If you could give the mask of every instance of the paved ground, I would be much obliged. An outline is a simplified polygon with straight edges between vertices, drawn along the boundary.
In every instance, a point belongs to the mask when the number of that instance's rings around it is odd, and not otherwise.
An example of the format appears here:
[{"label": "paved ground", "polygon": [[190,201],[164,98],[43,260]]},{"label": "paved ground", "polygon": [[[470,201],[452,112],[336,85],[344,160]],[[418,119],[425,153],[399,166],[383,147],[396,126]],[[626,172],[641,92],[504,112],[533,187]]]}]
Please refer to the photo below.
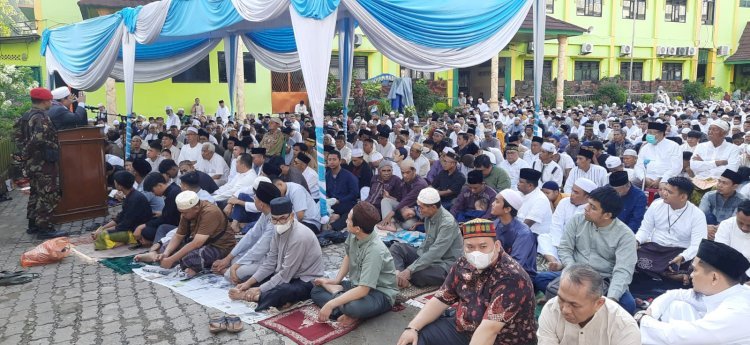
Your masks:
[{"label": "paved ground", "polygon": [[[261,326],[246,324],[243,333],[211,335],[208,330],[208,316],[214,309],[205,307],[174,293],[169,289],[146,282],[133,274],[119,275],[107,268],[72,255],[57,264],[31,268],[30,272],[41,273],[41,278],[24,285],[0,288],[0,345],[33,344],[180,344],[294,344],[291,340]],[[26,223],[25,214],[26,197],[16,192],[11,192],[14,200],[0,204],[0,270],[20,270],[20,254],[42,242],[25,234]],[[391,312],[366,322],[353,332],[330,343],[335,345],[354,344],[395,344],[404,327],[417,311],[413,306],[397,313]],[[326,270],[338,269],[343,255],[342,246],[330,246],[323,249]],[[103,219],[64,224],[63,229],[79,233],[92,224]]]}]

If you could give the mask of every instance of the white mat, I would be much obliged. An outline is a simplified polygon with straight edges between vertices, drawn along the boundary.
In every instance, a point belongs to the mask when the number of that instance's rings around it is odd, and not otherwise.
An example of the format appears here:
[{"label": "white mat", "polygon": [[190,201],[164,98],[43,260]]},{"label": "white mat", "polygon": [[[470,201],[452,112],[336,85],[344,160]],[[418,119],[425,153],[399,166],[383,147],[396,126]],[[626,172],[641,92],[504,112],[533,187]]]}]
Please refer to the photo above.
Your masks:
[{"label": "white mat", "polygon": [[[147,267],[133,269],[133,272],[145,280],[169,288],[179,294],[191,299],[199,304],[217,309],[225,313],[239,316],[242,321],[251,324],[258,322],[280,313],[275,307],[263,312],[255,312],[256,303],[231,300],[228,296],[228,290],[234,286],[222,276],[212,274],[204,275],[182,282],[183,278],[176,269],[169,270],[163,269],[158,266],[145,266]],[[296,308],[311,303],[308,299],[284,310]]]}]

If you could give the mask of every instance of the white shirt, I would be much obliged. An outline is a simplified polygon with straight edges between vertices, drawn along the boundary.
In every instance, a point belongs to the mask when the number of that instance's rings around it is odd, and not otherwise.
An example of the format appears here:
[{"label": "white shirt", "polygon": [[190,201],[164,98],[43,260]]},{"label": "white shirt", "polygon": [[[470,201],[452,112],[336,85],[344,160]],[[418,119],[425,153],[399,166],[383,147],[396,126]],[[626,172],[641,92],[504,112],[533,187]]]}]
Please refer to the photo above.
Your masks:
[{"label": "white shirt", "polygon": [[523,159],[530,165],[536,160],[538,159],[539,154],[533,154],[530,149],[523,154]]},{"label": "white shirt", "polygon": [[[640,150],[635,168],[637,176],[645,176],[651,179],[656,179],[661,178],[661,182],[666,182],[670,178],[679,175],[682,169],[682,153],[678,144],[668,139],[664,139],[655,145],[646,143],[642,145]],[[644,161],[648,159],[649,163],[644,167]],[[644,175],[644,168],[646,173]]]},{"label": "white shirt", "polygon": [[696,149],[698,145],[692,147],[686,142],[680,146],[681,151],[685,152],[686,151],[691,152],[695,152]]},{"label": "white shirt", "polygon": [[320,226],[320,208],[308,191],[302,186],[298,184],[290,182],[286,182],[287,187],[286,196],[291,200],[295,216],[297,212],[304,211],[304,217],[301,221],[319,226]]},{"label": "white shirt", "polygon": [[642,244],[648,242],[653,242],[662,246],[677,248],[687,248],[679,254],[687,261],[693,259],[697,253],[699,244],[702,239],[707,237],[707,225],[705,215],[698,207],[688,201],[682,209],[674,210],[668,205],[664,203],[663,199],[658,199],[653,202],[646,211],[641,226],[635,236],[637,241]]},{"label": "white shirt", "polygon": [[511,182],[511,187],[513,190],[517,190],[517,186],[520,175],[520,170],[524,168],[528,168],[531,166],[525,160],[518,158],[514,163],[510,163],[507,159],[502,161],[499,166],[506,171],[509,175]]},{"label": "white shirt", "polygon": [[576,165],[571,156],[565,152],[561,152],[563,153],[559,153],[559,159],[558,164],[563,170],[567,170],[572,169],[576,167]]},{"label": "white shirt", "polygon": [[202,144],[199,143],[192,147],[188,144],[184,145],[180,151],[179,159],[175,162],[178,164],[183,161],[187,160],[197,162],[202,159],[201,153],[202,149]]},{"label": "white shirt", "polygon": [[428,160],[422,155],[421,155],[415,160],[410,156],[405,160],[410,161],[412,161],[415,167],[415,169],[418,175],[424,178],[426,177],[429,172],[430,168],[430,164]]},{"label": "white shirt", "polygon": [[559,202],[552,216],[549,229],[550,229],[549,233],[540,235],[538,238],[538,253],[545,255],[552,255],[559,259],[557,252],[557,248],[560,244],[561,238],[565,230],[566,225],[571,218],[575,215],[584,213],[587,203],[577,206],[573,205],[570,200],[570,197],[566,197]]},{"label": "white shirt", "polygon": [[376,145],[376,150],[382,154],[384,158],[393,158],[394,153],[396,149],[394,145],[392,143],[388,142],[384,146],[379,144],[378,142]]},{"label": "white shirt", "polygon": [[346,161],[347,162],[351,162],[351,149],[346,146],[345,146],[341,149],[337,149],[341,155],[341,159]]},{"label": "white shirt", "polygon": [[305,104],[298,104],[294,106],[296,107],[295,108],[294,112],[298,114],[305,114],[303,113],[307,112],[307,108]]},{"label": "white shirt", "polygon": [[160,155],[158,155],[156,160],[153,161],[147,157],[147,158],[144,160],[150,164],[152,169],[150,170],[153,172],[158,172],[159,164],[163,161],[163,157]]},{"label": "white shirt", "polygon": [[246,173],[239,173],[232,179],[228,182],[217,189],[213,194],[214,199],[218,201],[224,201],[229,199],[230,197],[239,195],[240,189],[247,187],[252,188],[254,182],[257,176],[253,170],[249,169]]},{"label": "white shirt", "polygon": [[124,167],[124,160],[121,158],[117,156],[110,154],[106,154],[105,156],[107,164],[108,163],[110,163],[110,165],[118,165],[122,167]]},{"label": "white shirt", "polygon": [[[715,235],[715,242],[723,243],[735,249],[741,253],[747,258],[750,259],[750,233],[745,233],[739,229],[736,219],[736,217],[731,217],[721,222]],[[750,275],[750,269],[745,273]]]},{"label": "white shirt", "polygon": [[523,221],[527,219],[531,220],[535,222],[530,228],[531,231],[539,235],[548,233],[552,216],[552,212],[550,203],[545,194],[538,188],[528,194],[523,196],[523,203],[521,207],[518,211],[518,216],[519,220]]},{"label": "white shirt", "polygon": [[211,176],[212,178],[217,175],[221,175],[217,182],[222,181],[220,182],[226,183],[228,178],[229,172],[229,167],[226,162],[222,157],[215,153],[210,160],[203,159],[202,156],[198,161],[195,166],[196,170],[201,171]]},{"label": "white shirt", "polygon": [[[693,157],[700,156],[702,161],[691,159],[690,166],[697,178],[710,178],[708,177],[718,178],[727,168],[736,172],[739,165],[740,153],[739,147],[733,144],[723,141],[719,147],[715,147],[714,144],[709,141],[698,144],[694,152]],[[728,165],[717,166],[715,160],[728,160]]]},{"label": "white shirt", "polygon": [[562,185],[563,181],[563,169],[555,162],[551,160],[549,164],[544,164],[540,159],[536,159],[532,164],[532,168],[542,173],[539,183],[541,185],[546,182],[551,181],[555,181],[558,185]]},{"label": "white shirt", "polygon": [[633,317],[616,302],[606,297],[605,302],[596,312],[591,320],[583,327],[566,321],[560,308],[558,297],[554,297],[546,303],[539,318],[539,328],[537,332],[539,345],[558,345],[562,344],[571,345],[575,344],[588,345],[641,345],[641,335],[637,324]]},{"label": "white shirt", "polygon": [[602,166],[596,165],[592,162],[587,172],[578,167],[573,168],[570,173],[565,183],[564,188],[564,193],[571,193],[574,183],[580,178],[586,178],[590,180],[595,183],[597,187],[601,187],[609,183],[606,169]]},{"label": "white shirt", "polygon": [[217,108],[216,115],[217,120],[221,120],[222,124],[226,125],[228,123],[229,119],[229,109],[226,107],[221,107]]},{"label": "white shirt", "polygon": [[175,126],[178,128],[180,128],[181,124],[180,119],[175,113],[173,113],[169,115],[167,119],[166,126],[167,129],[171,128],[171,126]]},{"label": "white shirt", "polygon": [[[709,296],[699,295],[691,289],[684,289],[670,290],[655,299],[649,308],[653,317],[644,317],[641,321],[641,338],[644,345],[658,344],[711,345],[717,344],[730,345],[750,344],[750,329],[747,325],[747,320],[750,320],[750,288],[742,285],[736,285],[717,294]],[[695,308],[700,318],[692,321],[685,320],[664,322],[658,320],[669,316],[668,309],[675,301],[685,302]]]},{"label": "white shirt", "polygon": [[317,172],[313,169],[311,167],[307,166],[305,170],[302,173],[310,190],[310,193],[314,199],[320,199],[319,184],[319,176]]},{"label": "white shirt", "polygon": [[626,127],[627,131],[626,137],[632,142],[640,142],[642,137],[643,133],[640,127],[636,126],[629,127],[631,128]]}]

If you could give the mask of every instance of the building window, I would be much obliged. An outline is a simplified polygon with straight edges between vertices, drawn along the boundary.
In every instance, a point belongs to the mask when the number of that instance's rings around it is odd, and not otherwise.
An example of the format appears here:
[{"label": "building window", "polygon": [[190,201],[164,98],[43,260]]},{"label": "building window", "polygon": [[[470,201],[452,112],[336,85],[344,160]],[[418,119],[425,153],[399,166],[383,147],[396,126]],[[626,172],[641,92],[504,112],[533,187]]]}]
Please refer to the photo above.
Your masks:
[{"label": "building window", "polygon": [[301,70],[288,73],[276,72],[271,71],[271,76],[272,92],[304,92],[306,91],[303,74]]},{"label": "building window", "polygon": [[680,63],[664,63],[662,71],[662,80],[667,81],[677,81],[682,80],[682,75],[683,63],[679,62]]},{"label": "building window", "polygon": [[600,61],[575,61],[575,70],[574,81],[599,81],[599,69]]},{"label": "building window", "polygon": [[685,23],[686,19],[686,14],[687,0],[666,0],[665,9],[665,21],[670,22],[676,22]]},{"label": "building window", "polygon": [[554,12],[554,0],[546,0],[546,13],[549,14],[553,14]]},{"label": "building window", "polygon": [[417,79],[430,80],[434,80],[434,72],[425,72],[411,69],[404,67],[402,67],[400,71],[402,79],[404,77],[408,77],[415,80]]},{"label": "building window", "polygon": [[172,83],[210,83],[210,71],[209,56],[207,55],[206,57],[193,66],[181,73],[172,77]]},{"label": "building window", "polygon": [[[534,68],[534,64],[533,60],[524,60],[524,81],[533,81],[534,73],[533,75]],[[543,60],[543,67],[542,80],[547,81],[551,80],[552,72],[552,60]]]},{"label": "building window", "polygon": [[[244,83],[256,83],[256,77],[255,62],[254,58],[251,54],[247,52],[243,52],[243,63]],[[222,83],[227,83],[226,69],[224,52],[218,52],[217,56],[218,60],[219,82]]]},{"label": "building window", "polygon": [[702,0],[702,25],[714,25],[715,4],[715,0]]},{"label": "building window", "polygon": [[582,16],[587,16],[602,17],[602,0],[576,0],[577,8],[577,15]]},{"label": "building window", "polygon": [[[643,81],[643,62],[637,62],[633,61],[633,71],[632,80],[637,81]],[[620,74],[621,78],[626,80],[630,80],[630,61],[622,61],[621,63]]]},{"label": "building window", "polygon": [[740,0],[739,6],[741,7],[745,7],[746,8],[750,7],[750,0]]},{"label": "building window", "polygon": [[[368,79],[368,56],[354,56],[353,60],[352,77],[353,80],[364,80]],[[338,55],[332,55],[331,58],[329,70],[329,73],[334,75],[336,79],[339,79],[339,59]]]},{"label": "building window", "polygon": [[635,14],[635,19],[640,20],[645,20],[646,14],[646,0],[623,0],[623,14],[622,12],[623,19],[633,19],[633,15]]}]

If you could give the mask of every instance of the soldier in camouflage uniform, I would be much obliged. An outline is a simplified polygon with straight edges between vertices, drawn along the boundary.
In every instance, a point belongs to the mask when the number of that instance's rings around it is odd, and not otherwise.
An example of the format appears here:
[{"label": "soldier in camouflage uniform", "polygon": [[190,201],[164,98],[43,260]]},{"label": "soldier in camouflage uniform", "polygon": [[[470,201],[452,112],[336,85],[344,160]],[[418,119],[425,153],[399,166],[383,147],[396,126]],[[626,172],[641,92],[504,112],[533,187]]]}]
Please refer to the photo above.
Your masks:
[{"label": "soldier in camouflage uniform", "polygon": [[[45,112],[37,112],[29,119],[29,135],[27,144],[22,152],[22,156],[26,161],[26,166],[32,190],[37,195],[29,200],[29,209],[35,214],[38,237],[42,239],[67,236],[66,232],[56,231],[51,223],[53,211],[60,199],[59,178],[59,145],[56,130],[51,120]],[[51,92],[49,99],[37,99],[32,94],[32,102],[41,109],[49,109],[51,98]]]},{"label": "soldier in camouflage uniform", "polygon": [[259,146],[266,149],[266,155],[268,159],[267,163],[277,166],[284,164],[283,154],[285,139],[280,129],[282,122],[279,117],[272,117],[268,125],[270,130],[263,136]]},{"label": "soldier in camouflage uniform", "polygon": [[[44,114],[50,106],[44,104],[45,99],[34,98],[37,97],[47,97],[52,98],[51,91],[41,88],[31,90],[32,107],[17,120],[14,125],[14,132],[15,152],[13,155],[13,161],[9,173],[11,179],[18,179],[24,177],[29,177],[26,173],[26,157],[23,157],[23,151],[28,143],[30,135],[29,121],[34,114]],[[36,200],[38,193],[33,187],[30,191],[29,202],[27,209],[28,226],[27,233],[35,233],[37,229],[35,222],[36,216],[35,207],[30,207],[36,204]]]}]

